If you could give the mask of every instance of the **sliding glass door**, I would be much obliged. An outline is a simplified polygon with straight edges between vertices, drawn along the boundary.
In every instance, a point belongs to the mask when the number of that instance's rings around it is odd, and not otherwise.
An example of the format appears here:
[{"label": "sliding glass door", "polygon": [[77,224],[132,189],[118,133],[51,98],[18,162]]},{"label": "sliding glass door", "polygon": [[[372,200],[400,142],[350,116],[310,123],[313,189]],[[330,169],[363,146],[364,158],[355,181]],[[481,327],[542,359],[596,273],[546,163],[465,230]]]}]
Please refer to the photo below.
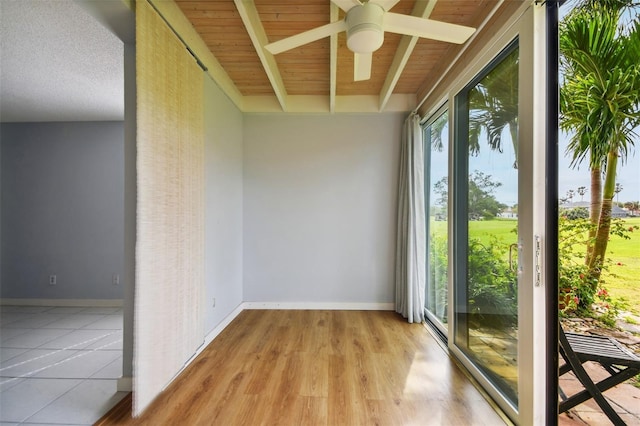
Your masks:
[{"label": "sliding glass door", "polygon": [[456,96],[457,125],[456,130],[456,215],[454,219],[456,233],[455,344],[512,405],[518,406],[518,283],[517,276],[518,254],[518,142],[519,54],[518,41],[514,40]]},{"label": "sliding glass door", "polygon": [[451,86],[444,107],[434,109],[424,123],[426,212],[428,216],[428,236],[426,266],[425,310],[428,318],[447,339],[450,350],[465,366],[512,420],[520,424],[543,424],[549,399],[546,395],[548,354],[552,350],[546,337],[547,315],[546,298],[549,291],[542,277],[547,276],[544,263],[546,223],[555,210],[547,202],[546,137],[547,124],[546,107],[546,15],[544,6],[523,2],[510,23],[481,49]]},{"label": "sliding glass door", "polygon": [[427,214],[427,246],[425,304],[426,316],[443,335],[447,334],[448,298],[448,222],[449,202],[448,179],[449,143],[449,114],[445,107],[432,116],[424,125],[425,179],[425,197],[427,204],[425,210]]}]

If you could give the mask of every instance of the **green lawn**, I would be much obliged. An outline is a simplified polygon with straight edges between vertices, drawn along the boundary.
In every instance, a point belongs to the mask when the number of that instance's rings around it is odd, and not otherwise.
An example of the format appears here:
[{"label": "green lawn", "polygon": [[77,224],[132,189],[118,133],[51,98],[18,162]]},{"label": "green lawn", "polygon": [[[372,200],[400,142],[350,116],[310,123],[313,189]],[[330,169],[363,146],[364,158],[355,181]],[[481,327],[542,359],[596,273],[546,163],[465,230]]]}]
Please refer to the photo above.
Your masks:
[{"label": "green lawn", "polygon": [[517,236],[516,231],[517,223],[517,219],[495,219],[493,220],[489,220],[473,221],[469,222],[469,230],[470,236],[478,239],[483,243],[488,243],[491,238],[496,238],[508,245],[517,242]]},{"label": "green lawn", "polygon": [[[477,238],[484,244],[488,243],[492,237],[509,244],[516,242],[517,238],[515,231],[517,223],[516,219],[497,219],[493,220],[489,220],[473,221],[469,222],[469,231],[472,237]],[[432,219],[430,223],[431,233],[435,232],[439,234],[446,233],[447,225],[447,221],[435,221]]]},{"label": "green lawn", "polygon": [[[624,298],[628,305],[628,309],[635,313],[640,315],[640,230],[635,230],[629,234],[630,239],[624,239],[616,236],[612,236],[608,245],[607,256],[613,263],[609,272],[602,275],[605,285],[614,299]],[[470,226],[469,233],[474,237],[479,239],[484,243],[488,243],[493,236],[507,245],[516,242],[517,237],[514,231],[517,221],[506,219],[495,219],[469,222]],[[430,225],[432,232],[446,232],[447,221],[436,222],[432,220]],[[630,227],[635,225],[640,226],[640,218],[625,218],[625,225]]]},{"label": "green lawn", "polygon": [[[629,234],[630,239],[624,239],[616,236],[612,236],[609,242],[607,250],[607,257],[611,259],[613,263],[608,274],[603,274],[604,284],[614,298],[625,298],[630,310],[636,313],[640,313],[640,230],[635,230]],[[626,218],[624,224],[640,226],[640,218]]]}]

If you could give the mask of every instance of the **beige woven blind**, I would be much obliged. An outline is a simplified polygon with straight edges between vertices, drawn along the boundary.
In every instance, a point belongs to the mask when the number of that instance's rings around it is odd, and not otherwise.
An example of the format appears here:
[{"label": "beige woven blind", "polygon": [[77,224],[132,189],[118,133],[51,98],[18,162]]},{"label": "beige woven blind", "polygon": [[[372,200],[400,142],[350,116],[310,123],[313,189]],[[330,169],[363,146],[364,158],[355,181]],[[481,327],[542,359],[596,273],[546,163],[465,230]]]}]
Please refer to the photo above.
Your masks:
[{"label": "beige woven blind", "polygon": [[204,341],[202,297],[204,282],[204,148],[203,125],[203,73],[193,58],[147,1],[136,1],[137,158],[137,229],[134,342],[134,415],[140,414],[171,380]]}]

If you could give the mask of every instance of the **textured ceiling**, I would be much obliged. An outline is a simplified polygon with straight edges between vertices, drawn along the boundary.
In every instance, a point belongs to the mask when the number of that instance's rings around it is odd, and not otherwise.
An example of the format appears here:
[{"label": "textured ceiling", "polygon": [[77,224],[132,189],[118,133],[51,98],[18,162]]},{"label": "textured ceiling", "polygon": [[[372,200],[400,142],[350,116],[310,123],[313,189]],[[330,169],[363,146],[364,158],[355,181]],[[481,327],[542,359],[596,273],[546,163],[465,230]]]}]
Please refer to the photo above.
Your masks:
[{"label": "textured ceiling", "polygon": [[0,0],[0,120],[4,122],[47,121],[85,121],[122,120],[124,115],[123,42],[100,24],[73,0]]}]

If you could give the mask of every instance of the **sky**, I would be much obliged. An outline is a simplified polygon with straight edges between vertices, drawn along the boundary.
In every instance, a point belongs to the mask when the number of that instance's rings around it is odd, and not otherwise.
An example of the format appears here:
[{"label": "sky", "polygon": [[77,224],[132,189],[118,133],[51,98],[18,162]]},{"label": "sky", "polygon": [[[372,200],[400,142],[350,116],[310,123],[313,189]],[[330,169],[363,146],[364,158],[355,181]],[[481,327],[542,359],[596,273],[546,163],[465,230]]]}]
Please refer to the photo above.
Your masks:
[{"label": "sky", "polygon": [[[512,167],[515,156],[508,131],[504,134],[503,152],[489,150],[486,145],[482,147],[478,156],[469,158],[469,173],[478,170],[489,175],[501,185],[493,192],[497,200],[509,206],[513,206],[518,203],[518,171]],[[591,177],[587,163],[571,168],[571,156],[566,154],[568,139],[566,135],[560,134],[558,157],[558,194],[560,198],[566,197],[567,192],[571,190],[575,191],[582,186],[586,187],[587,191],[584,195],[584,200],[588,202]],[[636,146],[630,149],[625,164],[619,162],[616,177],[616,182],[622,184],[622,191],[614,197],[614,201],[640,201],[640,140]],[[431,186],[447,174],[448,154],[446,149],[440,152],[431,151]],[[581,201],[581,197],[576,193],[572,201]],[[447,135],[448,131],[445,127],[443,134]]]},{"label": "sky", "polygon": [[[619,160],[616,175],[616,182],[621,184],[623,190],[614,197],[614,201],[626,202],[627,201],[640,201],[640,135],[636,140],[635,147],[631,147],[624,165]],[[571,160],[571,156],[566,154],[566,147],[568,143],[568,137],[561,134],[559,142],[559,197],[565,197],[568,190],[575,190],[581,186],[585,186],[588,190],[590,187],[590,175],[587,160],[579,166],[573,168],[570,166]],[[584,200],[589,200],[589,192],[584,195]],[[572,200],[580,201],[579,195]],[[640,134],[640,128],[636,133]]]},{"label": "sky", "polygon": [[[505,133],[502,153],[488,149],[486,145],[481,148],[480,155],[469,158],[469,172],[472,173],[475,169],[491,175],[493,179],[501,184],[494,193],[497,200],[509,206],[517,205],[517,180],[518,170],[513,169],[514,151],[507,131]],[[570,167],[571,156],[566,154],[568,139],[565,135],[560,135],[559,146],[558,193],[561,198],[566,196],[569,190],[575,190],[582,185],[588,189],[584,196],[585,201],[589,200],[590,174],[586,163],[574,168]],[[622,185],[622,190],[613,201],[640,201],[640,140],[635,147],[631,148],[626,162],[618,164],[616,182]],[[448,153],[446,149],[441,152],[431,152],[431,181],[432,185],[447,174],[448,162]],[[576,194],[572,201],[581,201],[581,196]],[[448,131],[446,127],[443,131],[446,136]],[[433,193],[431,199],[435,199]]]},{"label": "sky", "polygon": [[[640,128],[636,129],[635,146],[630,148],[626,161],[623,165],[619,160],[617,169],[616,182],[622,184],[622,191],[614,197],[614,201],[640,201]],[[568,142],[568,136],[560,133],[559,146],[559,197],[566,196],[567,191],[576,189],[581,186],[590,187],[590,178],[588,164],[584,163],[574,168],[570,168],[571,156],[566,154],[566,149]],[[640,16],[640,7],[629,8],[622,18],[625,25]],[[570,0],[560,8],[560,20],[578,3],[578,0]],[[580,196],[574,197],[574,201],[580,201]],[[585,201],[589,199],[588,192],[584,197]]]},{"label": "sky", "polygon": [[[517,170],[513,168],[514,151],[510,142],[510,137],[506,131],[503,137],[503,153],[484,148],[478,157],[469,157],[469,173],[478,170],[490,175],[502,185],[493,192],[497,200],[510,206],[517,204]],[[571,167],[571,155],[566,152],[569,139],[568,135],[560,133],[559,140],[558,194],[560,198],[566,197],[568,191],[584,186],[587,190],[583,197],[575,194],[573,201],[589,200],[590,174],[587,162]],[[614,197],[614,201],[640,201],[640,127],[636,131],[635,145],[630,147],[625,162],[618,161],[616,181],[622,186],[622,190]],[[431,180],[432,184],[436,182],[442,177],[447,175],[448,153],[446,149],[441,152],[431,152]],[[572,0],[560,9],[562,18],[577,1]],[[629,12],[627,19],[631,20],[635,17],[640,16],[640,6]],[[443,134],[447,135],[448,129],[444,128]]]}]

